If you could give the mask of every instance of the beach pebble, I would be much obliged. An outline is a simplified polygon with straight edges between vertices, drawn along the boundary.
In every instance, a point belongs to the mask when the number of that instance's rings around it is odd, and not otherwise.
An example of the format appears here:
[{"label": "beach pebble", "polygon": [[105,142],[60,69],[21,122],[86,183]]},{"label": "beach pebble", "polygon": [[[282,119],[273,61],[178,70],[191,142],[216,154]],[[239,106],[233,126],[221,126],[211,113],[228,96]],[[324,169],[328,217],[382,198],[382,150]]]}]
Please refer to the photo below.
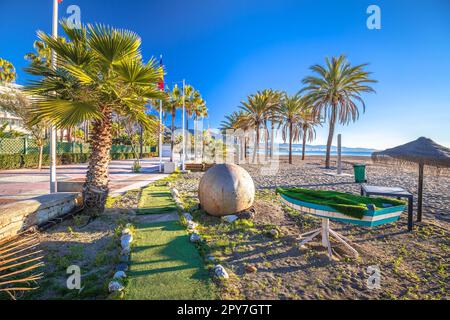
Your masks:
[{"label": "beach pebble", "polygon": [[235,215],[226,215],[228,216],[223,216],[222,219],[227,222],[230,223],[231,223],[237,220],[239,217]]},{"label": "beach pebble", "polygon": [[182,215],[184,216],[187,221],[191,221],[193,220],[193,216],[188,212],[184,212]]},{"label": "beach pebble", "polygon": [[133,239],[133,238],[130,234],[126,234],[121,236],[121,246],[123,249],[129,247],[130,247],[131,243]]},{"label": "beach pebble", "polygon": [[126,278],[126,275],[124,271],[118,271],[114,274],[113,279],[117,279]]},{"label": "beach pebble", "polygon": [[223,266],[219,264],[214,267],[214,272],[217,278],[218,277],[220,279],[228,279],[229,277],[229,276],[227,272]]},{"label": "beach pebble", "polygon": [[111,292],[120,291],[124,289],[123,285],[118,282],[113,280],[109,283],[108,288],[109,292]]},{"label": "beach pebble", "polygon": [[198,242],[202,239],[201,238],[200,234],[199,234],[195,232],[193,233],[192,233],[190,237],[190,241],[194,243],[197,242]]}]

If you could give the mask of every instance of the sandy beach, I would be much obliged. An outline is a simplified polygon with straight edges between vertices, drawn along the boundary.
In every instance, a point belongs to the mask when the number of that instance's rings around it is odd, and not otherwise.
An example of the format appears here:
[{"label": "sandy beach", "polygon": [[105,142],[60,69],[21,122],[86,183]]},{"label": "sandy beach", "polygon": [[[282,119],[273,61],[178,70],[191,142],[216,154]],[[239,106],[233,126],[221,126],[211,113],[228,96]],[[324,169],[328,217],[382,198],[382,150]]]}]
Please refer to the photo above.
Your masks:
[{"label": "sandy beach", "polygon": [[[359,194],[361,185],[354,183],[353,177],[338,177],[326,175],[327,172],[336,172],[336,157],[332,157],[332,169],[328,170],[324,168],[324,156],[307,156],[303,162],[299,156],[293,156],[293,165],[288,164],[288,156],[281,156],[279,160],[279,167],[274,176],[262,174],[259,166],[253,165],[243,165],[251,174],[257,188],[272,188],[284,186],[294,187],[302,187],[314,189],[326,189]],[[370,157],[342,156],[343,173],[353,174],[353,164],[358,163],[366,164],[366,178],[368,184],[391,187],[401,187],[414,194],[414,198],[417,199],[417,191],[418,175],[417,166],[403,167],[393,164],[373,162]],[[425,170],[423,214],[426,217],[431,217],[450,222],[450,171],[443,171],[437,175],[431,170]],[[414,212],[416,212],[416,200],[415,203]]]}]

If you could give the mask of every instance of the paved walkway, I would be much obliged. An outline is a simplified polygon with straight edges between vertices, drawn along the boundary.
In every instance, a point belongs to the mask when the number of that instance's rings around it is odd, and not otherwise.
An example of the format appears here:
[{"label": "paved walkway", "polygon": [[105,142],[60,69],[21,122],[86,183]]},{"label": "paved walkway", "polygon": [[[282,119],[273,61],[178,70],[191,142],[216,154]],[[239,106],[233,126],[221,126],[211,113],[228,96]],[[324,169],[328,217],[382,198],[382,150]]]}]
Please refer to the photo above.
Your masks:
[{"label": "paved walkway", "polygon": [[[32,198],[49,193],[49,170],[47,166],[40,171],[36,169],[26,169],[6,170],[0,171],[0,205],[17,201]],[[111,161],[109,168],[110,178],[110,189],[113,196],[127,191],[133,189],[142,187],[153,181],[160,179],[166,175],[158,173],[159,165],[159,159],[154,158],[150,159],[141,160],[142,171],[139,173],[132,173],[131,168],[134,160],[117,160]],[[62,165],[57,167],[57,180],[78,180],[83,181],[86,173],[87,164],[76,164],[72,165]]]}]

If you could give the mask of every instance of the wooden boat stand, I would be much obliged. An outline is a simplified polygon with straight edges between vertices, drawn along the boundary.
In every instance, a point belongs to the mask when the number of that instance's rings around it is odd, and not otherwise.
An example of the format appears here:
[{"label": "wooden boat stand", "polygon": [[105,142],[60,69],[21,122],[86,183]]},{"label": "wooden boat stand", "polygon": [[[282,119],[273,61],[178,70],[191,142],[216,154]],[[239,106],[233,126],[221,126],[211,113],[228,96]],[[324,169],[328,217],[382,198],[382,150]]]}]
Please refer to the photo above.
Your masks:
[{"label": "wooden boat stand", "polygon": [[357,257],[359,256],[359,253],[349,244],[350,240],[338,233],[333,230],[329,227],[329,218],[322,218],[322,227],[302,234],[300,238],[305,238],[300,242],[300,246],[301,246],[311,241],[320,234],[322,235],[322,246],[328,249],[328,255],[331,260],[332,256],[332,252],[330,240],[330,236],[332,236],[341,243],[348,249]]}]

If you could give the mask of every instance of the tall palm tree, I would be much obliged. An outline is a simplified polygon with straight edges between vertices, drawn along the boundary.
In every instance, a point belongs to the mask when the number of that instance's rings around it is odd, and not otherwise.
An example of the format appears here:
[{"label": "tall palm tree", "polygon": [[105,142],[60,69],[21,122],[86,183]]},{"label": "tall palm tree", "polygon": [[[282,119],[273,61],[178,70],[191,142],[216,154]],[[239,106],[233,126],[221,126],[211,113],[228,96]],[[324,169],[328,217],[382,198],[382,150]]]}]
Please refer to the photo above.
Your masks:
[{"label": "tall palm tree", "polygon": [[301,133],[302,115],[302,111],[305,105],[303,99],[299,95],[291,96],[285,95],[285,96],[280,106],[278,113],[281,120],[282,138],[285,142],[289,137],[289,164],[292,164],[292,145],[294,141],[298,141]]},{"label": "tall palm tree", "polygon": [[325,66],[319,65],[313,65],[310,69],[318,75],[305,77],[302,82],[307,86],[300,91],[305,93],[308,104],[312,106],[315,114],[329,120],[329,131],[327,143],[326,158],[326,168],[330,168],[330,154],[336,122],[343,124],[347,124],[351,121],[356,121],[359,116],[359,111],[357,103],[360,103],[365,111],[365,103],[361,96],[362,93],[376,92],[369,84],[378,82],[370,78],[370,73],[364,70],[367,64],[352,66],[343,54],[342,56],[325,59]]},{"label": "tall palm tree", "polygon": [[312,107],[304,106],[300,114],[301,118],[301,132],[300,134],[302,138],[302,156],[301,160],[305,160],[305,153],[306,141],[311,142],[316,138],[316,133],[315,126],[321,123],[314,117]]},{"label": "tall palm tree", "polygon": [[163,109],[167,112],[171,114],[171,156],[170,158],[172,162],[173,160],[173,151],[175,143],[175,133],[174,135],[175,127],[175,123],[176,113],[177,109],[179,109],[182,103],[182,94],[177,84],[175,84],[173,88],[173,89],[168,92],[168,99],[164,101],[163,102]]},{"label": "tall palm tree", "polygon": [[[278,122],[278,112],[284,93],[282,92],[270,89],[267,89],[266,91],[270,97],[271,101],[266,112],[266,120],[270,121],[271,126],[270,137],[271,144],[270,147],[270,153],[269,155],[271,159],[273,156],[274,143],[275,127]],[[266,148],[268,148],[268,142],[269,138],[267,135],[266,144]],[[266,132],[268,133],[268,128],[266,128]]]},{"label": "tall palm tree", "polygon": [[[54,71],[44,66],[31,66],[33,74],[42,75],[40,79],[31,82],[27,89],[35,96],[41,96],[36,101],[37,107],[34,111],[37,119],[45,119],[59,128],[71,127],[88,119],[93,121],[91,152],[85,183],[83,189],[84,206],[91,214],[97,214],[103,211],[109,189],[108,167],[112,142],[112,114],[127,116],[149,130],[158,125],[151,121],[145,112],[145,105],[149,99],[165,99],[165,95],[156,87],[164,72],[152,58],[148,63],[144,63],[140,52],[141,40],[135,33],[102,25],[88,25],[78,29],[70,29],[67,24],[61,23],[68,40],[55,39],[50,35],[39,32],[38,37],[49,48],[55,51],[58,57],[58,69]],[[71,85],[68,89],[63,80],[65,78],[71,79]]]},{"label": "tall palm tree", "polygon": [[[208,116],[208,109],[207,109],[205,101],[202,101],[202,104],[197,105],[193,111],[194,125],[195,125],[194,130],[194,135],[199,134],[198,131],[198,120],[201,119],[202,119]],[[195,160],[197,160],[197,154],[195,154]],[[194,136],[194,139],[199,137]],[[195,143],[195,141],[199,141],[198,140],[194,140],[194,145]]]},{"label": "tall palm tree", "polygon": [[257,93],[249,96],[246,101],[242,101],[241,104],[240,109],[246,113],[246,124],[249,124],[256,132],[256,139],[253,152],[253,157],[252,162],[256,162],[259,163],[259,155],[260,133],[261,126],[263,126],[267,115],[267,111],[271,104],[271,98],[267,91],[258,91]]}]

